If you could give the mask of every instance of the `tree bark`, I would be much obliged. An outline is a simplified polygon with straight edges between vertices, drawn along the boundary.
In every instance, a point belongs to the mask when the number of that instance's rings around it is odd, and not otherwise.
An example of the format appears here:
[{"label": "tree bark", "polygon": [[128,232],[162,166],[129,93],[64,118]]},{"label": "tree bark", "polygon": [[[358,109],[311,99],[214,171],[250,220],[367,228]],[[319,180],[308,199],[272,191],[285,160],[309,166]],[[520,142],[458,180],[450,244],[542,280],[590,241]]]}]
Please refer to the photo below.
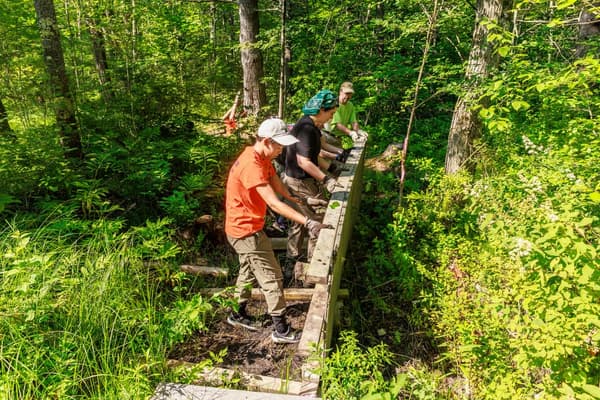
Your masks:
[{"label": "tree bark", "polygon": [[446,173],[450,174],[458,172],[462,167],[472,171],[474,166],[473,153],[473,141],[481,135],[481,123],[477,112],[473,111],[473,106],[477,105],[477,98],[475,90],[482,80],[486,78],[491,67],[495,64],[494,49],[492,45],[487,42],[488,28],[482,22],[486,20],[496,23],[500,21],[503,9],[503,0],[477,0],[476,19],[472,40],[472,45],[465,74],[465,78],[467,85],[465,95],[459,98],[455,106],[449,134],[445,165]]},{"label": "tree bark", "polygon": [[239,0],[240,32],[241,61],[243,72],[243,102],[244,112],[251,115],[257,115],[262,107],[266,104],[266,97],[264,85],[262,81],[264,75],[262,54],[256,45],[259,27],[258,0]]},{"label": "tree bark", "polygon": [[[584,58],[588,51],[588,45],[591,38],[600,34],[600,14],[595,14],[587,10],[582,10],[579,19],[579,42],[576,49],[575,56],[577,58]],[[600,3],[596,2],[594,5],[596,8],[600,6]]]},{"label": "tree bark", "polygon": [[110,82],[110,77],[108,74],[108,64],[104,36],[103,32],[99,29],[97,27],[93,20],[89,19],[88,18],[87,23],[92,42],[92,47],[96,68],[98,75],[98,79],[104,99],[107,103],[113,97],[109,86]]},{"label": "tree bark", "polygon": [[0,133],[8,133],[12,132],[12,130],[9,124],[8,119],[8,114],[4,105],[1,99],[0,100]]},{"label": "tree bark", "polygon": [[285,107],[287,95],[287,84],[289,81],[289,64],[291,51],[288,45],[286,33],[286,28],[287,0],[280,0],[280,19],[281,23],[280,30],[280,44],[281,48],[280,63],[280,76],[279,99],[278,115],[281,119],[285,119]]},{"label": "tree bark", "polygon": [[53,101],[57,124],[61,137],[61,143],[67,157],[73,157],[82,158],[82,146],[75,116],[75,102],[69,90],[69,85],[57,23],[53,0],[34,0],[34,6],[36,11],[42,42],[44,60],[49,78],[49,85]]}]

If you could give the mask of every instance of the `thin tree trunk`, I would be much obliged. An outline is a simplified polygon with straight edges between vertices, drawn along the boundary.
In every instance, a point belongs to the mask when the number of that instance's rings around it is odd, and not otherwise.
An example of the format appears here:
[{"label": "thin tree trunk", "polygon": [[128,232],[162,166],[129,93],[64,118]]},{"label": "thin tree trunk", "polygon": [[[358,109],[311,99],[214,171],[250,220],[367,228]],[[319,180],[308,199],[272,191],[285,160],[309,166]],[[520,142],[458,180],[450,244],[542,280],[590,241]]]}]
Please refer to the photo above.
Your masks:
[{"label": "thin tree trunk", "polygon": [[257,115],[262,107],[266,104],[266,98],[264,85],[262,81],[264,75],[262,54],[256,45],[259,27],[258,0],[239,0],[240,33],[241,60],[243,72],[243,103],[244,111],[248,114]]},{"label": "thin tree trunk", "polygon": [[108,74],[108,67],[107,54],[105,44],[104,35],[102,31],[98,29],[96,23],[91,19],[87,19],[87,23],[92,42],[92,49],[94,57],[96,69],[98,74],[98,79],[104,99],[107,103],[113,97],[110,88],[110,77]]},{"label": "thin tree trunk", "polygon": [[434,7],[430,17],[429,18],[427,34],[424,51],[422,57],[416,84],[411,111],[408,123],[407,132],[403,144],[401,155],[401,159],[400,186],[399,191],[398,204],[401,205],[403,197],[404,185],[406,173],[406,162],[410,136],[413,123],[415,119],[415,114],[417,106],[419,92],[426,63],[430,48],[434,40],[435,32],[439,10],[438,1],[434,0]]},{"label": "thin tree trunk", "polygon": [[4,134],[12,132],[8,119],[8,114],[6,109],[1,99],[0,100],[0,133]]},{"label": "thin tree trunk", "polygon": [[482,80],[487,77],[490,69],[495,63],[492,45],[487,42],[488,28],[482,22],[487,20],[496,23],[500,21],[503,9],[502,0],[477,0],[476,20],[471,49],[465,75],[467,86],[464,96],[459,98],[456,103],[449,133],[445,165],[446,174],[456,173],[461,168],[473,169],[473,141],[481,135],[481,122],[477,113],[473,109],[477,101],[476,89]]},{"label": "thin tree trunk", "polygon": [[[591,12],[588,10],[582,10],[579,19],[579,42],[575,54],[575,58],[584,58],[588,51],[589,42],[592,37],[600,35],[600,14]],[[600,4],[597,3],[593,5],[597,11]]]},{"label": "thin tree trunk", "polygon": [[286,34],[286,18],[287,0],[280,0],[280,18],[281,22],[280,31],[280,44],[281,48],[280,63],[280,74],[279,97],[278,115],[281,119],[285,119],[285,110],[288,76],[288,51],[289,49],[287,45]]},{"label": "thin tree trunk", "polygon": [[[375,31],[377,40],[376,47],[378,57],[384,57],[385,51],[385,44],[386,40],[385,36],[382,26],[376,25]],[[376,15],[378,19],[383,20],[385,16],[385,7],[383,2],[378,2],[376,6]]]},{"label": "thin tree trunk", "polygon": [[81,158],[83,154],[80,137],[75,116],[74,100],[69,90],[69,85],[57,23],[53,0],[34,0],[35,8],[42,41],[44,59],[49,77],[49,84],[54,104],[57,124],[61,135],[61,143],[65,151],[65,156]]}]

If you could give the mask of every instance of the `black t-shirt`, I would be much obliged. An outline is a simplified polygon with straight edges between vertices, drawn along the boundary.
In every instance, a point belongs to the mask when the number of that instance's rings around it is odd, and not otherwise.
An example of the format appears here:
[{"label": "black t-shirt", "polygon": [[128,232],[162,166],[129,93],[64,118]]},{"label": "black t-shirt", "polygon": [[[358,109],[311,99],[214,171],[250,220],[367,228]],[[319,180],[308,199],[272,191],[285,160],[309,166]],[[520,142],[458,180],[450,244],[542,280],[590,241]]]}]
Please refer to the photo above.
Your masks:
[{"label": "black t-shirt", "polygon": [[316,165],[318,165],[318,158],[321,148],[321,132],[315,125],[313,121],[310,117],[305,115],[295,124],[290,133],[298,139],[298,143],[286,147],[286,155],[285,172],[287,176],[299,179],[311,178],[311,176],[298,166],[296,155],[300,155],[309,159]]}]

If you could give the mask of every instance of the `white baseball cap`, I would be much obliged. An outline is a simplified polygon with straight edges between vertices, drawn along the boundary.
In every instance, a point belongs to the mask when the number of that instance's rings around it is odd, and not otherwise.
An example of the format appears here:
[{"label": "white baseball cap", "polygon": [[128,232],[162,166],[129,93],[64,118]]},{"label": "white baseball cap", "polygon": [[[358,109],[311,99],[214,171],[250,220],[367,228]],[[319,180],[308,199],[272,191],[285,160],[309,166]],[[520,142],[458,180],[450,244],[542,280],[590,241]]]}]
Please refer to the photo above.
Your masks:
[{"label": "white baseball cap", "polygon": [[292,135],[288,133],[287,126],[283,120],[276,118],[270,118],[261,123],[258,129],[258,136],[265,138],[270,138],[281,145],[286,146],[294,144],[299,142],[297,138]]}]

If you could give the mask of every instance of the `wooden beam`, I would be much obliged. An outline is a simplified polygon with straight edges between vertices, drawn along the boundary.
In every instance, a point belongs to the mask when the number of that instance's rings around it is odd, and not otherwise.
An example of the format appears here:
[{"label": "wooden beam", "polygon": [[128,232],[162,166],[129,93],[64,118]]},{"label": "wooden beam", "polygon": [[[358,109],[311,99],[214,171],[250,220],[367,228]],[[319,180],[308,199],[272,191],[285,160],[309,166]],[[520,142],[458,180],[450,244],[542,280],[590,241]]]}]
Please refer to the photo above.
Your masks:
[{"label": "wooden beam", "polygon": [[[284,288],[284,296],[287,301],[311,301],[314,293],[314,288]],[[211,296],[227,290],[224,288],[206,288],[200,290],[200,294]],[[251,298],[255,300],[264,300],[264,296],[261,290],[257,288],[253,288],[251,292]],[[338,298],[349,298],[349,289],[340,289],[338,292]]]},{"label": "wooden beam", "polygon": [[185,384],[163,383],[158,386],[151,400],[210,400],[214,399],[225,400],[307,400],[306,396],[270,393],[244,391],[240,390],[217,388],[206,386],[189,385]]},{"label": "wooden beam", "polygon": [[[278,378],[247,373],[242,371],[216,367],[204,368],[194,372],[195,384],[205,384],[221,386],[229,383],[234,379],[239,379],[238,384],[253,392],[290,394],[301,395],[316,393],[317,388],[313,382],[303,382],[291,380],[285,380]],[[196,364],[178,360],[168,360],[167,365],[170,368],[176,368],[195,369]]]},{"label": "wooden beam", "polygon": [[297,350],[298,354],[305,357],[309,355],[315,350],[315,346],[321,346],[320,351],[324,351],[323,343],[322,339],[324,335],[325,324],[329,299],[329,292],[327,284],[317,284],[314,289],[313,297],[308,311],[306,317],[302,335]]},{"label": "wooden beam", "polygon": [[193,265],[189,265],[185,264],[180,266],[180,269],[184,272],[195,275],[209,275],[217,277],[226,277],[228,274],[228,269],[216,267],[205,266]]}]

